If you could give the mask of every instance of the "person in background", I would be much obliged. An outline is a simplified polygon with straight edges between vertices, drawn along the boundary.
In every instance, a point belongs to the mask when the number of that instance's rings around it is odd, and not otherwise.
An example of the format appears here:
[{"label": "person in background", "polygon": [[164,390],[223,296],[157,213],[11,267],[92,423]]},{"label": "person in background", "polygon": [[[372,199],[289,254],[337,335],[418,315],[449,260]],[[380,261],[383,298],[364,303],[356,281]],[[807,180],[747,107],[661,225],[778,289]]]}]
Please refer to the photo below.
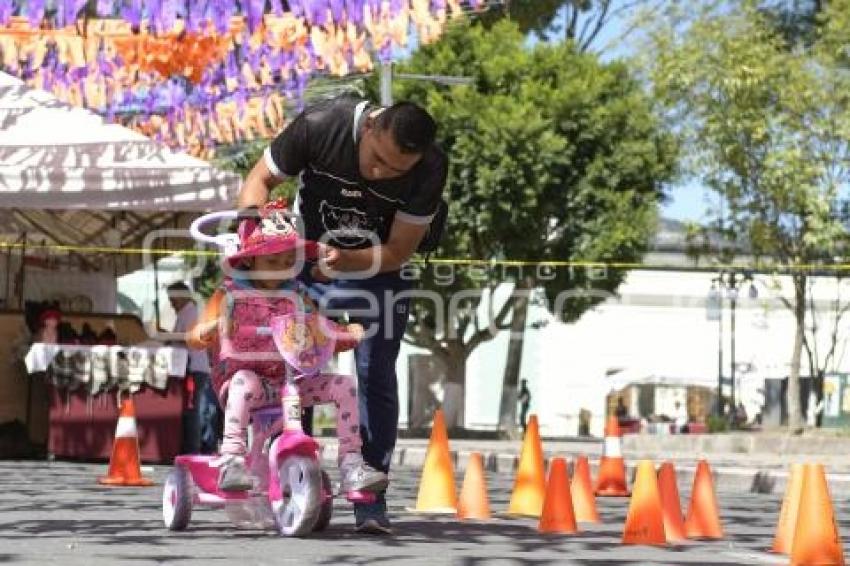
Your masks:
[{"label": "person in background", "polygon": [[521,380],[521,385],[518,398],[520,405],[520,424],[523,430],[523,434],[525,434],[527,427],[527,417],[530,405],[531,395],[527,385],[527,380]]},{"label": "person in background", "polygon": [[674,405],[675,409],[673,418],[675,433],[680,433],[687,432],[688,418],[687,410],[682,405],[680,401],[676,401]]},{"label": "person in background", "polygon": [[619,397],[617,401],[617,405],[615,411],[615,415],[620,423],[628,418],[628,410],[624,403],[623,398]]},{"label": "person in background", "polygon": [[748,422],[748,415],[745,407],[742,402],[738,402],[737,406],[735,410],[735,423],[736,427],[741,427],[745,426]]},{"label": "person in background", "polygon": [[[189,350],[186,384],[190,397],[183,415],[183,452],[193,454],[213,454],[217,452],[223,424],[222,413],[210,382],[210,366],[206,351]],[[185,346],[185,334],[194,327],[198,319],[199,313],[190,290],[186,284],[180,281],[167,286],[169,302],[176,314],[176,319],[173,332],[182,336],[177,342]]]}]

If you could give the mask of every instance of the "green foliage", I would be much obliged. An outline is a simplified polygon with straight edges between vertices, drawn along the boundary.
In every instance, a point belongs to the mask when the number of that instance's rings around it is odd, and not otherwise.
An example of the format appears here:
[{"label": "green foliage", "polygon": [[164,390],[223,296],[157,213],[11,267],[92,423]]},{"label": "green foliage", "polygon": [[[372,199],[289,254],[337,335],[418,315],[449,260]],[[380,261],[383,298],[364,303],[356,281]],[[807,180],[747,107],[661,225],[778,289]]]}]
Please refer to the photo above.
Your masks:
[{"label": "green foliage", "polygon": [[[844,255],[848,241],[847,190],[850,174],[850,83],[844,65],[847,45],[846,1],[826,10],[824,33],[808,48],[789,48],[788,39],[754,1],[742,1],[739,9],[699,13],[686,29],[663,21],[653,33],[649,67],[658,99],[665,108],[671,127],[679,134],[689,157],[685,168],[721,196],[728,208],[728,217],[718,219],[748,240],[754,254],[780,264],[814,264]],[[792,273],[794,298],[784,300],[795,316],[795,334],[790,363],[788,394],[789,428],[796,430],[800,423],[798,389],[801,350],[806,344],[806,294],[808,273],[799,269]]]},{"label": "green foliage", "polygon": [[755,253],[781,261],[815,260],[833,252],[846,236],[841,212],[844,205],[840,190],[849,179],[847,167],[850,99],[847,78],[834,70],[832,59],[785,49],[783,37],[748,3],[737,13],[701,17],[683,35],[667,28],[655,33],[652,72],[658,98],[666,106],[670,122],[682,137],[689,157],[686,168],[724,198],[728,205],[730,225],[749,239]]},{"label": "green foliage", "polygon": [[[601,64],[594,56],[578,53],[572,44],[525,46],[522,34],[511,22],[500,22],[488,29],[478,25],[452,27],[440,42],[419,49],[400,71],[473,77],[473,85],[446,87],[427,82],[397,81],[394,98],[415,100],[431,110],[440,126],[439,138],[451,161],[447,192],[451,207],[448,228],[441,256],[456,258],[538,260],[639,261],[653,232],[663,184],[672,174],[677,149],[670,138],[660,133],[648,100],[624,63]],[[559,291],[585,289],[614,291],[622,280],[624,271],[611,271],[591,277],[585,269],[558,269],[552,280],[542,283],[551,307]],[[571,321],[601,299],[585,297],[565,302],[559,314]],[[479,288],[482,282],[465,275],[457,281],[456,288]],[[450,292],[456,289],[437,287],[437,292]]]},{"label": "green foliage", "polygon": [[719,416],[715,415],[709,415],[707,419],[707,428],[709,433],[716,433],[727,432],[729,428],[729,423],[726,417]]},{"label": "green foliage", "polygon": [[[522,33],[533,32],[543,34],[551,27],[556,16],[561,8],[567,4],[574,4],[573,0],[513,0],[507,4],[492,9],[479,17],[488,28],[507,16],[516,23]],[[578,4],[592,4],[592,2],[583,1]]]},{"label": "green foliage", "polygon": [[845,67],[850,66],[850,0],[831,0],[826,8],[820,15],[819,20],[822,31],[819,43],[822,56],[833,58],[838,65]]},{"label": "green foliage", "polygon": [[788,46],[792,48],[800,44],[810,46],[815,42],[820,28],[824,22],[823,15],[827,3],[822,0],[770,0],[763,3],[760,7],[760,11],[765,17],[768,24],[774,27],[785,40]]}]

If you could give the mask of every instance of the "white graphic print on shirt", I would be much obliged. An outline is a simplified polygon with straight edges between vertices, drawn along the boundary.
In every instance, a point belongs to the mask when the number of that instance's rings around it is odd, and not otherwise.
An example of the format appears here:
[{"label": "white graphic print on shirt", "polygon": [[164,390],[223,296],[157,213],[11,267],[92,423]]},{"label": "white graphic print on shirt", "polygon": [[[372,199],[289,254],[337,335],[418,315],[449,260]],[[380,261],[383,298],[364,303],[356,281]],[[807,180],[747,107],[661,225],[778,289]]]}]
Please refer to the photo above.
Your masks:
[{"label": "white graphic print on shirt", "polygon": [[369,218],[366,213],[356,208],[337,207],[330,204],[325,200],[321,200],[319,210],[325,231],[342,246],[355,246],[365,243],[371,235],[377,231],[374,220]]}]

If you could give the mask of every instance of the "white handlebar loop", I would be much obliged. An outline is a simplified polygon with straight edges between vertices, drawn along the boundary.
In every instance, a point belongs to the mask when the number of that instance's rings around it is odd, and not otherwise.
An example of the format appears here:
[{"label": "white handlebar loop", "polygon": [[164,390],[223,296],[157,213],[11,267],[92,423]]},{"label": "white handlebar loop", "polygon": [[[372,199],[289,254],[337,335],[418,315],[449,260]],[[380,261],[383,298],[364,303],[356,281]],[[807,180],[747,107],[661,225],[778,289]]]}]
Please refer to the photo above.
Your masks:
[{"label": "white handlebar loop", "polygon": [[206,243],[213,244],[221,248],[226,256],[230,256],[238,251],[239,238],[237,234],[231,233],[218,234],[214,236],[208,235],[202,232],[201,227],[209,223],[216,221],[230,221],[235,220],[238,216],[238,211],[234,210],[212,212],[202,216],[194,220],[190,227],[190,232],[193,239]]}]

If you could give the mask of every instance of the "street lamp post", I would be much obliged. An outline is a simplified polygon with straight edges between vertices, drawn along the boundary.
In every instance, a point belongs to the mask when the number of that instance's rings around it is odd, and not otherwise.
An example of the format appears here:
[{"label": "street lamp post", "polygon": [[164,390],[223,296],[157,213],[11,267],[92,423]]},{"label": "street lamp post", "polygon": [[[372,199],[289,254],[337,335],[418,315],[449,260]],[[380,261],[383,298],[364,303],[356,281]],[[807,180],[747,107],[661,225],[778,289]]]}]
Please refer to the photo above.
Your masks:
[{"label": "street lamp post", "polygon": [[717,394],[717,402],[715,412],[718,417],[723,415],[722,397],[723,369],[723,335],[722,312],[722,292],[716,284],[716,280],[713,280],[707,300],[707,316],[708,320],[718,320],[718,371]]},{"label": "street lamp post", "polygon": [[736,335],[735,331],[736,325],[736,307],[738,294],[737,283],[733,275],[731,278],[731,284],[728,293],[730,301],[731,312],[730,321],[731,347],[730,358],[731,356],[730,377],[730,411],[735,411],[736,404],[735,401],[736,375],[736,354],[735,350],[736,344]]},{"label": "street lamp post", "polygon": [[724,270],[719,273],[718,277],[713,279],[707,302],[708,316],[709,320],[718,320],[719,324],[718,368],[717,415],[721,417],[724,413],[723,408],[723,323],[722,319],[723,291],[725,290],[730,302],[730,333],[731,337],[730,352],[730,411],[734,410],[735,406],[736,370],[736,310],[740,285],[748,280],[751,284],[749,291],[750,298],[757,298],[757,290],[753,282],[753,278],[751,272],[738,272],[734,270]]}]

